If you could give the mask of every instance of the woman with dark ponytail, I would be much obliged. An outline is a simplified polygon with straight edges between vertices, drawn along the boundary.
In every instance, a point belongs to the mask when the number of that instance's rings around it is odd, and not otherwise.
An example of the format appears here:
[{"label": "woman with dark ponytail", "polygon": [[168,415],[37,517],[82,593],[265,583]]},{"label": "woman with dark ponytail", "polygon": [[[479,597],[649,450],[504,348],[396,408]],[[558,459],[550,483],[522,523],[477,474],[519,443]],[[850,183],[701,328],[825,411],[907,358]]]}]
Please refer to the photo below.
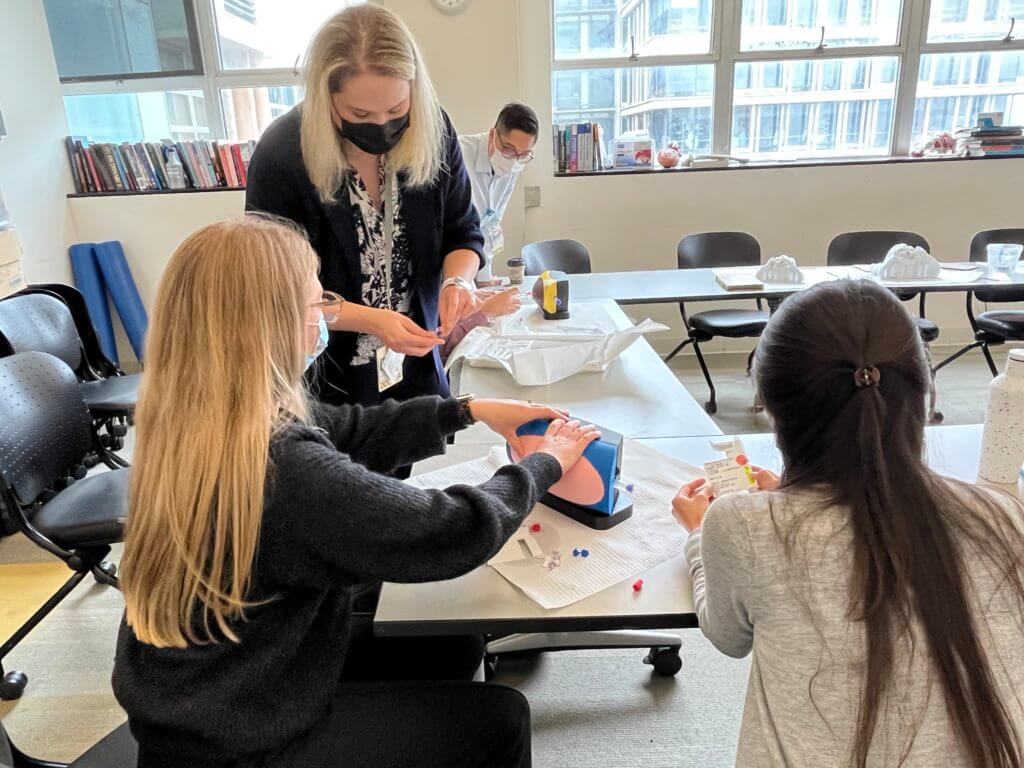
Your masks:
[{"label": "woman with dark ponytail", "polygon": [[928,372],[915,324],[892,293],[870,281],[841,281],[821,285],[789,298],[774,315],[757,348],[755,382],[774,426],[784,466],[781,477],[759,471],[760,492],[714,497],[714,489],[701,479],[685,486],[674,502],[674,514],[692,533],[686,547],[701,629],[718,649],[737,658],[754,651],[736,764],[744,766],[898,766],[1008,768],[1024,767],[1024,517],[1021,503],[1006,495],[936,475],[923,462]]}]

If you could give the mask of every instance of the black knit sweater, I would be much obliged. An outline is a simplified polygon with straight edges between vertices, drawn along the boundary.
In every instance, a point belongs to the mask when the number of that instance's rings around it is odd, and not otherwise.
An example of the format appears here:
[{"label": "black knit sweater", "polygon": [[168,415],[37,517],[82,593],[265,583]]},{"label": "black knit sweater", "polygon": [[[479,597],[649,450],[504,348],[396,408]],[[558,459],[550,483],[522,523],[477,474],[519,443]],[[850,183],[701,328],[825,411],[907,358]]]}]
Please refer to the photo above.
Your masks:
[{"label": "black knit sweater", "polygon": [[378,473],[444,452],[445,436],[462,428],[457,402],[427,396],[398,404],[392,401],[377,407],[323,407],[318,413],[319,430],[294,424],[273,441],[260,541],[253,571],[252,601],[270,600],[246,612],[246,621],[237,625],[241,643],[222,642],[180,649],[161,649],[139,642],[127,624],[120,629],[113,680],[115,695],[128,714],[131,728],[140,745],[140,768],[162,768],[258,765],[323,718],[345,662],[353,595],[375,581],[418,582],[454,578],[482,564],[495,553],[561,473],[555,458],[539,453],[514,466],[506,466],[481,486],[454,486],[445,490],[420,490]]}]

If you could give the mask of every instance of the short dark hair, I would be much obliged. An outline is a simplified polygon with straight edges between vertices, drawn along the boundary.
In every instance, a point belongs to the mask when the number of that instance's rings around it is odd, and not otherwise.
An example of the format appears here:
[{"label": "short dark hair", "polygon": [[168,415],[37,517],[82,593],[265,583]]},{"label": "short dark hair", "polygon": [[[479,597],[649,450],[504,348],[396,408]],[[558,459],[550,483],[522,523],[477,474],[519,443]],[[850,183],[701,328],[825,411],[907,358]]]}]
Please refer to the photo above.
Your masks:
[{"label": "short dark hair", "polygon": [[518,102],[509,102],[499,112],[495,126],[498,131],[506,134],[512,130],[519,130],[536,138],[539,133],[539,127],[537,115],[531,107]]}]

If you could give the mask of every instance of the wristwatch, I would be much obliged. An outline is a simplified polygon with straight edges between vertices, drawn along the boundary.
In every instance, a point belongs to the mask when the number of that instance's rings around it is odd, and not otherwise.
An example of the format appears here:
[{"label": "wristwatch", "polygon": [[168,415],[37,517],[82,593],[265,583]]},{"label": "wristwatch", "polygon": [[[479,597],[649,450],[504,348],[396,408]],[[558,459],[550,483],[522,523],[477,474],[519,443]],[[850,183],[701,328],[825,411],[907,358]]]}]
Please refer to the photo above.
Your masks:
[{"label": "wristwatch", "polygon": [[459,412],[461,420],[464,424],[468,426],[476,423],[476,419],[473,417],[470,404],[476,398],[475,394],[463,394],[455,398],[459,408]]},{"label": "wristwatch", "polygon": [[474,285],[469,281],[460,276],[445,279],[443,282],[440,291],[443,292],[447,287],[456,286],[460,287],[472,293],[476,290]]}]

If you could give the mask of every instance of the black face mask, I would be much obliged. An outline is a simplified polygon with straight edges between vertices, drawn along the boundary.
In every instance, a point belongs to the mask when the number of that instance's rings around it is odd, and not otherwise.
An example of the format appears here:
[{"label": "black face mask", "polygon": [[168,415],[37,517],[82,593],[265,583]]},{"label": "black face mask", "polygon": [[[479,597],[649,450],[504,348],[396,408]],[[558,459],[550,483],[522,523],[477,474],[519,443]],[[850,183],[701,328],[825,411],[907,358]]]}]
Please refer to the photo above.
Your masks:
[{"label": "black face mask", "polygon": [[403,116],[381,124],[369,122],[355,123],[341,120],[342,127],[340,131],[342,136],[350,141],[358,148],[367,153],[375,155],[385,154],[396,146],[409,125],[409,113]]}]

